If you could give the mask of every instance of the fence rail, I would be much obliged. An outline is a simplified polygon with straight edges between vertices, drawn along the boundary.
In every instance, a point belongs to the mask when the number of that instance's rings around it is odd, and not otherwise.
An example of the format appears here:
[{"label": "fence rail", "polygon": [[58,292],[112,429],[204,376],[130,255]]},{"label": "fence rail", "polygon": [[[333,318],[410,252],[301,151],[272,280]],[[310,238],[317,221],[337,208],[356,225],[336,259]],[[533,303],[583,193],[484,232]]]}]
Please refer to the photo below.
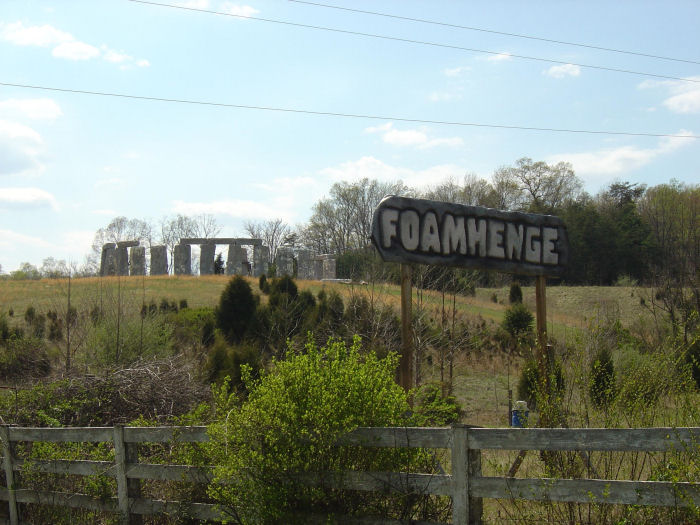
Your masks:
[{"label": "fence rail", "polygon": [[[638,452],[691,450],[700,453],[700,428],[592,429],[486,429],[457,425],[450,428],[360,428],[340,438],[337,444],[344,446],[420,448],[447,449],[451,451],[452,474],[432,474],[377,472],[348,472],[322,476],[305,475],[306,482],[351,490],[372,491],[400,490],[423,494],[450,496],[452,500],[452,523],[461,525],[482,523],[482,498],[498,498],[564,502],[667,506],[700,506],[700,483],[582,479],[513,478],[481,476],[481,450],[614,451]],[[141,523],[141,516],[165,513],[184,514],[197,519],[218,521],[222,517],[214,504],[154,500],[141,497],[140,480],[184,481],[207,484],[212,478],[211,468],[182,465],[139,463],[136,446],[140,443],[202,443],[208,440],[205,427],[130,427],[70,428],[27,428],[0,426],[6,487],[0,489],[0,499],[7,502],[10,525],[19,524],[18,504],[45,504],[120,513],[122,523]],[[29,464],[34,472],[87,476],[100,475],[116,478],[117,496],[100,500],[82,494],[35,490],[19,486],[15,473],[27,469]],[[115,450],[115,461],[61,460],[23,460],[14,456],[17,442],[112,442]],[[399,523],[394,520],[376,520],[372,523]]]}]

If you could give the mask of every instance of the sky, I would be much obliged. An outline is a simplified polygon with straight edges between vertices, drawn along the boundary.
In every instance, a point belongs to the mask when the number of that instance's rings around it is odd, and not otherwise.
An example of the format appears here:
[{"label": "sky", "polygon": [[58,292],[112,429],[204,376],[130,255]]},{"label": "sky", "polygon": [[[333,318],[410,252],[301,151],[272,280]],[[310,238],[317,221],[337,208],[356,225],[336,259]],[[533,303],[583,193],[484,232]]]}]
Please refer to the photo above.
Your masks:
[{"label": "sky", "polygon": [[[491,1],[325,0],[330,5],[440,22],[431,24],[283,0],[170,0],[174,8],[125,0],[1,0],[0,5],[0,265],[6,274],[26,261],[39,267],[46,256],[82,264],[97,230],[118,216],[154,221],[173,214],[213,214],[222,227],[221,236],[244,235],[243,222],[281,218],[293,225],[304,223],[335,182],[372,178],[423,188],[470,173],[488,179],[495,170],[525,156],[550,163],[569,161],[591,194],[617,180],[654,185],[675,180],[700,183],[700,140],[677,135],[700,135],[700,3],[696,1]],[[667,60],[452,27],[445,23],[674,58]],[[572,133],[471,126],[467,124],[658,134],[667,137]],[[222,104],[202,105],[18,87],[29,86]],[[362,115],[375,118],[358,118],[256,109],[251,107]],[[617,73],[600,67],[641,73]]]}]

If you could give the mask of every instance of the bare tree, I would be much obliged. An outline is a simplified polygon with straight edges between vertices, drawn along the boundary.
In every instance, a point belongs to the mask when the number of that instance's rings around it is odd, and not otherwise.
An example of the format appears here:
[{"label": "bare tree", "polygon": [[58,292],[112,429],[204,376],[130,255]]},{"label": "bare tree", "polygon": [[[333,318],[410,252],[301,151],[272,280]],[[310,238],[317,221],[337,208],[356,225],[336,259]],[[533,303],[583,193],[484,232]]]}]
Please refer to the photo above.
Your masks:
[{"label": "bare tree", "polygon": [[216,219],[213,215],[204,213],[196,216],[194,220],[196,227],[196,236],[206,238],[214,238],[220,233],[221,227]]},{"label": "bare tree", "polygon": [[198,236],[198,226],[195,220],[187,216],[179,214],[178,215],[161,219],[160,228],[159,242],[167,246],[169,254],[169,271],[172,271],[174,252],[174,247],[179,243],[181,238],[194,237]]},{"label": "bare tree", "polygon": [[89,261],[92,266],[96,266],[99,260],[102,248],[105,243],[132,240],[137,240],[145,243],[150,247],[154,234],[153,227],[149,222],[139,219],[129,219],[123,216],[115,217],[106,227],[98,229],[93,239],[92,250]]},{"label": "bare tree", "polygon": [[290,226],[281,218],[264,221],[246,221],[244,224],[244,229],[250,237],[262,239],[264,244],[270,248],[270,262],[274,261],[276,257],[277,249],[282,245],[284,241],[292,232]]}]

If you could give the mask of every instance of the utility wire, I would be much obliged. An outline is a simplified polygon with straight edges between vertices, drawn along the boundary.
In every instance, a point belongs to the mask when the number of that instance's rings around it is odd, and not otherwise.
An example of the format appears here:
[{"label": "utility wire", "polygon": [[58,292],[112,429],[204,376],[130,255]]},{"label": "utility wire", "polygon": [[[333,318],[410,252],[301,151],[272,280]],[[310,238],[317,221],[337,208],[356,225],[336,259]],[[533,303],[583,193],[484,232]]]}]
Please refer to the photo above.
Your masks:
[{"label": "utility wire", "polygon": [[129,99],[183,104],[277,112],[347,118],[377,120],[385,120],[401,122],[440,125],[504,129],[530,131],[582,134],[624,136],[700,139],[700,135],[686,134],[682,135],[663,133],[633,132],[573,129],[480,123],[455,121],[447,121],[364,114],[333,112],[300,109],[215,102],[198,100],[169,98],[137,95],[109,92],[94,91],[4,82],[0,82],[0,86],[57,92]]},{"label": "utility wire", "polygon": [[589,64],[576,63],[552,59],[492,51],[446,44],[402,38],[376,34],[298,23],[288,21],[242,15],[210,10],[143,0],[126,0],[135,3],[193,11],[225,16],[266,22],[297,27],[345,34],[414,44],[494,55],[502,55],[507,54],[509,57],[562,65],[572,65],[584,68],[658,78],[695,83],[700,83],[700,79],[685,78],[623,69]]},{"label": "utility wire", "polygon": [[384,17],[428,24],[446,27],[480,32],[558,44],[585,48],[649,58],[693,64],[700,64],[700,61],[670,57],[639,52],[606,47],[589,44],[579,43],[534,36],[525,34],[513,33],[483,28],[453,24],[439,21],[404,16],[387,13],[363,10],[346,7],[301,0],[288,0],[291,2],[313,6]]}]

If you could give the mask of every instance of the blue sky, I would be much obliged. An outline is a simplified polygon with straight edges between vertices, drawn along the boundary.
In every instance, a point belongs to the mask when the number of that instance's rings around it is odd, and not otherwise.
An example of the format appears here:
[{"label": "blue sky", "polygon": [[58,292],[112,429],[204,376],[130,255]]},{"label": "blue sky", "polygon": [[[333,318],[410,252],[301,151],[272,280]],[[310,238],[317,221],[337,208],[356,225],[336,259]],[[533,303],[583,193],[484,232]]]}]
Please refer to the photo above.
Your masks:
[{"label": "blue sky", "polygon": [[[1,0],[0,5],[0,82],[131,95],[390,117],[372,120],[160,102],[0,86],[0,266],[7,273],[26,260],[38,266],[48,256],[82,263],[96,230],[118,215],[155,221],[167,215],[213,213],[227,236],[243,234],[242,221],[282,218],[292,224],[303,223],[334,182],[369,177],[423,187],[471,172],[488,179],[495,169],[525,156],[550,162],[569,161],[592,194],[616,179],[653,185],[675,179],[690,183],[700,183],[700,139],[574,134],[402,122],[395,118],[539,127],[669,134],[700,134],[700,64],[648,58],[349,12],[281,0],[194,0],[169,3],[239,15],[234,17],[119,0],[83,1]],[[327,0],[335,5],[684,59],[700,62],[700,2],[547,2],[369,1]],[[349,35],[254,20],[249,16],[494,51],[490,54]],[[697,80],[688,82],[579,67],[571,64],[587,64]],[[526,55],[564,62],[557,64],[516,58],[511,55]]]}]

